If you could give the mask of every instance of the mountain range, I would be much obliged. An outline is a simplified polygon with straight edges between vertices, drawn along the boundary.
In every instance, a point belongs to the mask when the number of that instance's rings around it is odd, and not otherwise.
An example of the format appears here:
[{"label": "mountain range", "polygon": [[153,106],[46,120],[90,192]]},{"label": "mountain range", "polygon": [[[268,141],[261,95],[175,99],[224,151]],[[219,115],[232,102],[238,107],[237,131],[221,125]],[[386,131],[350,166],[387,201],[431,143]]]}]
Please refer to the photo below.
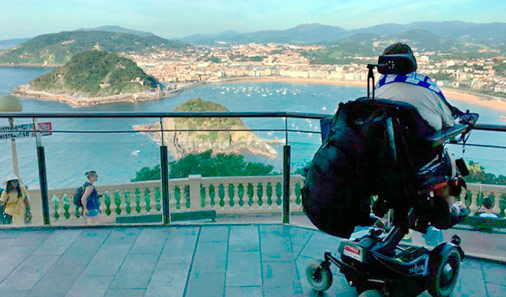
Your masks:
[{"label": "mountain range", "polygon": [[[460,53],[474,53],[482,49],[494,49],[506,54],[506,23],[474,23],[458,21],[447,22],[416,22],[408,24],[382,24],[364,28],[348,30],[335,26],[317,24],[302,24],[286,30],[268,30],[245,33],[241,33],[231,30],[215,34],[199,34],[186,37],[180,41],[164,39],[152,33],[128,29],[117,26],[106,26],[40,35],[30,39],[16,39],[0,41],[0,49],[11,48],[0,53],[0,64],[10,64],[14,65],[25,64],[50,65],[67,63],[73,55],[91,49],[98,44],[101,48],[115,53],[128,52],[146,53],[159,49],[173,49],[186,50],[190,44],[203,45],[215,45],[249,43],[260,43],[314,44],[325,45],[329,50],[331,56],[346,56],[350,54],[377,55],[378,48],[397,41],[407,42],[419,51],[432,51]],[[328,55],[321,55],[327,61]]]},{"label": "mountain range", "polygon": [[316,23],[308,24],[302,24],[286,30],[268,30],[245,33],[241,33],[234,31],[226,31],[215,34],[201,34],[193,35],[183,38],[182,41],[195,44],[206,44],[229,43],[233,44],[251,42],[263,43],[268,42],[278,43],[327,44],[337,43],[345,38],[349,38],[354,35],[371,34],[370,37],[376,37],[377,39],[390,38],[396,35],[410,37],[410,32],[422,32],[427,36],[431,35],[439,39],[444,38],[450,43],[454,42],[463,43],[482,43],[494,46],[504,46],[506,43],[506,23],[474,23],[458,21],[449,21],[447,22],[416,22],[408,24],[382,24],[369,27],[351,30],[346,30],[336,26],[324,25]]}]

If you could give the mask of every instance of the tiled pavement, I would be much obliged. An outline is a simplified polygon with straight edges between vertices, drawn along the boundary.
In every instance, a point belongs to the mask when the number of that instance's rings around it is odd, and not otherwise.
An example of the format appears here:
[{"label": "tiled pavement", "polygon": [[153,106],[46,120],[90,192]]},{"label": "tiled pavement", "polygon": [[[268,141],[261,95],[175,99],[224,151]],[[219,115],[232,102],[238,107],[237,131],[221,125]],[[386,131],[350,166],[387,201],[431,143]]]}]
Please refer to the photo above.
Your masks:
[{"label": "tiled pavement", "polygon": [[[317,231],[287,225],[205,225],[207,226],[169,227],[71,229],[44,229],[0,230],[0,297],[22,297],[26,296],[47,297],[69,296],[73,297],[86,296],[128,297],[141,296],[147,297],[178,296],[255,296],[318,296],[309,286],[305,279],[304,269],[308,260],[321,257],[324,250],[333,250],[338,246],[339,240]],[[506,266],[483,261],[465,260],[462,265],[461,275],[453,296],[506,296]],[[346,284],[341,275],[334,269],[334,283],[324,296],[357,296],[356,292]],[[421,296],[430,296],[426,292]]]}]

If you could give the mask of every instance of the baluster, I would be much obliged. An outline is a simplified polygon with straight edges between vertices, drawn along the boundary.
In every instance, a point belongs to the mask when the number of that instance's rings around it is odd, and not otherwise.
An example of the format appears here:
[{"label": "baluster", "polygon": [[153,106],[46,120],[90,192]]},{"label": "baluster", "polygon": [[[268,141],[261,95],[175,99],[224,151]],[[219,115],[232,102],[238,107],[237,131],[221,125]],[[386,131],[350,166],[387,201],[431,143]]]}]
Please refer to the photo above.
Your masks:
[{"label": "baluster", "polygon": [[252,195],[250,199],[251,201],[251,205],[250,207],[255,210],[258,209],[259,209],[259,198],[257,193],[258,189],[258,184],[256,183],[251,183],[252,187]]},{"label": "baluster", "polygon": [[110,195],[108,191],[104,191],[103,195],[104,197],[105,211],[103,214],[107,216],[111,216],[113,207],[113,201],[111,201],[111,199]]},{"label": "baluster", "polygon": [[183,199],[182,200],[184,209],[189,210],[190,210],[191,206],[191,198],[190,187],[189,185],[185,185],[182,187],[180,187],[180,190],[182,194]]},{"label": "baluster", "polygon": [[101,214],[105,215],[106,213],[107,207],[105,201],[105,196],[103,193],[101,198],[100,196],[99,198],[100,206],[99,208],[101,212]]},{"label": "baluster", "polygon": [[148,213],[150,213],[152,209],[153,201],[150,189],[146,187],[144,191],[144,197],[145,207],[145,211]]},{"label": "baluster", "polygon": [[177,187],[170,185],[169,186],[169,209],[172,211],[179,209],[178,206],[177,199],[176,201],[175,188]]},{"label": "baluster", "polygon": [[499,192],[498,191],[496,195],[493,191],[491,194],[492,195],[491,200],[492,198],[494,202],[493,211],[494,213],[500,215],[501,210],[500,207],[501,197]]},{"label": "baluster", "polygon": [[155,195],[154,195],[156,203],[156,211],[159,212],[161,211],[161,194],[160,189],[159,187],[155,187]]},{"label": "baluster", "polygon": [[135,210],[137,214],[140,214],[142,210],[143,210],[145,205],[143,205],[140,193],[140,189],[139,188],[135,188],[134,192],[135,198]]},{"label": "baluster", "polygon": [[296,198],[296,203],[298,206],[302,206],[302,194],[303,182],[301,181],[299,181],[295,184],[297,184],[297,191],[295,192]]},{"label": "baluster", "polygon": [[121,215],[122,211],[122,201],[121,196],[119,190],[115,190],[114,193],[114,199],[115,211],[116,215]]},{"label": "baluster", "polygon": [[124,190],[124,195],[125,207],[126,205],[125,210],[127,214],[131,214],[132,209],[131,208],[131,201],[130,199],[131,193],[129,189],[125,189],[127,190]]},{"label": "baluster", "polygon": [[224,208],[227,209],[231,209],[231,201],[234,201],[230,198],[229,191],[229,185],[228,183],[224,183],[223,185],[224,191]]},{"label": "baluster", "polygon": [[273,207],[272,194],[272,190],[271,192],[271,196],[268,195],[268,187],[269,183],[268,182],[264,182],[266,183],[263,183],[263,191],[265,195],[266,199],[264,200],[265,202],[266,207],[270,209],[271,208]]},{"label": "baluster", "polygon": [[291,212],[299,211],[300,209],[299,205],[297,203],[296,186],[298,185],[294,182],[291,182],[290,187],[290,195],[289,193],[290,200],[289,198],[290,204],[290,208]]},{"label": "baluster", "polygon": [[57,206],[58,220],[61,224],[62,223],[65,221],[64,212],[64,208],[63,203],[64,205],[63,195],[65,194],[61,193],[57,198],[58,201]]},{"label": "baluster", "polygon": [[217,208],[218,187],[214,184],[209,184],[208,186],[209,204],[211,208]]},{"label": "baluster", "polygon": [[211,185],[209,184],[207,185],[203,185],[204,193],[204,199],[205,209],[208,210],[212,209],[211,203],[210,188]]},{"label": "baluster", "polygon": [[50,217],[52,220],[50,221],[56,221],[58,218],[58,205],[57,207],[58,202],[58,198],[56,194],[53,194],[50,199]]},{"label": "baluster", "polygon": [[[258,207],[258,209],[262,209],[265,205],[265,196],[264,192],[265,188],[262,183],[257,183],[259,184],[255,184],[255,194],[257,199],[256,200]],[[257,192],[261,191],[260,192],[260,193]],[[258,188],[260,187],[261,189]]]},{"label": "baluster", "polygon": [[475,191],[470,194],[472,194],[471,199],[471,203],[469,208],[470,212],[470,215],[474,215],[477,212],[478,208],[478,196],[482,193],[478,191]]},{"label": "baluster", "polygon": [[65,192],[63,195],[62,193],[62,200],[63,214],[62,218],[64,221],[68,221],[70,218],[70,205],[69,201],[68,196]]},{"label": "baluster", "polygon": [[233,189],[233,204],[232,209],[234,209],[236,210],[240,208],[240,204],[239,189],[239,185],[238,183],[234,183],[233,185],[232,183]]},{"label": "baluster", "polygon": [[273,194],[276,199],[275,201],[276,205],[278,208],[282,208],[283,202],[283,191],[282,182],[275,182],[273,186]]},{"label": "baluster", "polygon": [[79,214],[77,213],[75,204],[74,203],[73,198],[75,193],[70,193],[68,197],[70,197],[69,200],[69,212],[70,218],[68,219],[75,221],[78,217]]},{"label": "baluster", "polygon": [[[245,201],[245,197],[247,197],[247,187],[242,183],[238,183],[236,184],[237,190],[236,188],[237,196],[237,205],[234,207],[237,209],[243,210],[245,207],[246,202]],[[240,196],[239,191],[239,187],[241,187],[242,185],[242,196]]]}]

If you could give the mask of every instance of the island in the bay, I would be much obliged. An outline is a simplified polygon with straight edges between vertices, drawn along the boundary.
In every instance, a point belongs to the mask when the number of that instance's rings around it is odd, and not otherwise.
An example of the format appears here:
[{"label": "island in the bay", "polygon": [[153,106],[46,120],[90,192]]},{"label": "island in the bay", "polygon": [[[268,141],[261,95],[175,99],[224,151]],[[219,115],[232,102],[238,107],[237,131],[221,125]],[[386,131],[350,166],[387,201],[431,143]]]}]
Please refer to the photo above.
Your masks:
[{"label": "island in the bay", "polygon": [[164,89],[153,76],[148,75],[131,60],[107,51],[97,50],[90,50],[75,55],[64,65],[31,81],[26,85],[19,86],[13,90],[12,94],[20,97],[63,102],[75,106],[88,106],[102,104],[124,102],[134,102],[152,100],[173,96],[181,91],[174,89]]},{"label": "island in the bay", "polygon": [[[179,159],[189,154],[200,153],[210,150],[215,154],[223,153],[228,154],[232,153],[257,155],[273,159],[277,157],[277,152],[269,143],[273,140],[264,140],[259,138],[251,132],[249,128],[238,118],[208,118],[192,117],[190,118],[165,118],[163,121],[163,129],[170,131],[165,131],[163,135],[165,143],[175,159]],[[190,111],[194,112],[211,111],[225,112],[229,110],[221,105],[214,102],[204,100],[200,98],[196,98],[187,101],[173,110],[177,112],[186,112]],[[161,127],[159,122],[151,125],[137,125],[133,128],[138,131],[143,131],[153,137],[157,142],[161,142]],[[230,130],[230,129],[242,131],[208,131],[211,130]],[[206,131],[180,131],[182,130],[208,130]]]}]

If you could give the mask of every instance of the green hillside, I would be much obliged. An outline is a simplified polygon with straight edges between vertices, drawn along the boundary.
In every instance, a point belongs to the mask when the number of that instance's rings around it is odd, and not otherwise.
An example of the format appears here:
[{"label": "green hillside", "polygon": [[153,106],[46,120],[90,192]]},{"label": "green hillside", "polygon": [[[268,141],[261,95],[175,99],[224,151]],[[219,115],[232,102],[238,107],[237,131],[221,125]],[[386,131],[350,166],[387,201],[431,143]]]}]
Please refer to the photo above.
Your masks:
[{"label": "green hillside", "polygon": [[148,75],[131,60],[118,56],[117,54],[104,51],[93,50],[84,52],[72,57],[70,61],[63,66],[39,77],[28,83],[31,89],[50,92],[75,94],[96,97],[128,93],[135,93],[150,89],[156,86],[156,81],[153,77]]},{"label": "green hillside", "polygon": [[[175,128],[186,129],[225,129],[229,128],[240,129],[247,129],[247,128],[240,118],[201,118],[195,117],[193,118],[175,118]],[[187,101],[174,109],[177,112],[196,112],[205,111],[219,112],[221,111],[226,112],[230,110],[219,104],[214,102],[204,100],[200,98],[196,98]],[[222,140],[226,139],[227,140],[231,138],[231,133],[224,131],[216,132],[212,131],[210,132],[192,132],[196,137],[202,140],[216,140],[220,139]]]},{"label": "green hillside", "polygon": [[140,53],[151,52],[163,49],[183,49],[188,48],[186,44],[179,42],[166,40],[157,36],[139,36],[125,33],[94,31],[70,31],[41,35],[35,37],[0,55],[0,64],[36,64],[45,65],[63,64],[69,61],[71,57],[81,52],[91,50],[97,45],[103,50],[119,53],[124,52],[133,52]]}]

